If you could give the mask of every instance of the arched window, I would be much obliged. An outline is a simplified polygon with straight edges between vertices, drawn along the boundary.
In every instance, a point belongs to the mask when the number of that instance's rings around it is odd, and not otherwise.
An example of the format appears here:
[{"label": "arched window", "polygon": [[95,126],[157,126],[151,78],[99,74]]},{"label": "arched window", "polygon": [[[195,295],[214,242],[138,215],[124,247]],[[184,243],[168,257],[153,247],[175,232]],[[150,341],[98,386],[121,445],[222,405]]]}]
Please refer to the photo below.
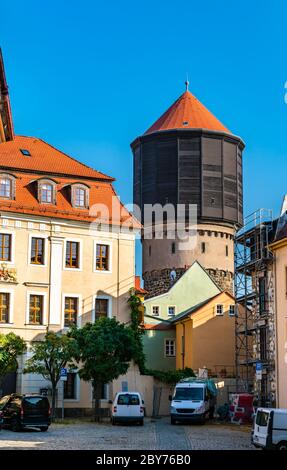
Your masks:
[{"label": "arched window", "polygon": [[10,199],[14,199],[15,197],[15,178],[13,175],[1,174],[0,175],[0,198]]},{"label": "arched window", "polygon": [[71,185],[71,203],[73,207],[77,208],[84,209],[89,207],[89,188],[86,184],[76,183]]},{"label": "arched window", "polygon": [[41,204],[55,204],[56,202],[56,182],[52,180],[42,179],[43,180],[38,180],[38,199]]},{"label": "arched window", "polygon": [[47,184],[41,184],[41,202],[44,203],[52,203],[53,195],[53,186],[50,184],[45,183]]},{"label": "arched window", "polygon": [[86,190],[80,187],[76,187],[75,190],[75,206],[78,207],[85,207],[86,191]]},{"label": "arched window", "polygon": [[9,178],[2,177],[0,180],[0,197],[11,199],[11,179]]}]

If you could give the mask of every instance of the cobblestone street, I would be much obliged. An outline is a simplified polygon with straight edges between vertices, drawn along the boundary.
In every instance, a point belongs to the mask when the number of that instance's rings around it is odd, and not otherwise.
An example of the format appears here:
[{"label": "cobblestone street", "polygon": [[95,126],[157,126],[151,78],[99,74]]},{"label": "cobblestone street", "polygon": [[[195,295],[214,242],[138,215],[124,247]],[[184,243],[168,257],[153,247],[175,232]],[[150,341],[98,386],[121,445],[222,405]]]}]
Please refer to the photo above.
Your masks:
[{"label": "cobblestone street", "polygon": [[112,426],[106,423],[98,424],[85,422],[74,424],[53,424],[46,433],[35,430],[26,430],[17,433],[4,429],[0,433],[0,449],[20,449],[25,450],[29,449],[52,450],[109,450],[113,449],[156,450],[239,450],[254,449],[250,442],[250,434],[249,429],[242,429],[238,426],[217,424],[193,425],[181,425],[171,426],[167,418],[152,421],[147,417],[143,427],[130,425]]}]

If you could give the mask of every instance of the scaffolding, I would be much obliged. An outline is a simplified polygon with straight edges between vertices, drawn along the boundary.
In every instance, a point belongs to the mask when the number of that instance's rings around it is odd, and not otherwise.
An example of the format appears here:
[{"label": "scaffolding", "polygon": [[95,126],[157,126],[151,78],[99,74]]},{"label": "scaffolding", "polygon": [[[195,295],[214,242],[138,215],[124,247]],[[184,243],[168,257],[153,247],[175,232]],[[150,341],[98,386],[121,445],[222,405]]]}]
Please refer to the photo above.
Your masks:
[{"label": "scaffolding", "polygon": [[[244,225],[237,233],[235,237],[235,296],[237,305],[235,326],[236,332],[236,386],[237,392],[257,393],[260,404],[264,404],[268,398],[268,388],[266,384],[267,373],[273,368],[269,337],[269,319],[274,313],[271,305],[269,284],[272,283],[272,254],[268,247],[273,237],[274,225],[272,211],[268,209],[260,209],[245,218]],[[261,380],[256,383],[255,370],[255,364],[260,361],[265,372]]]}]

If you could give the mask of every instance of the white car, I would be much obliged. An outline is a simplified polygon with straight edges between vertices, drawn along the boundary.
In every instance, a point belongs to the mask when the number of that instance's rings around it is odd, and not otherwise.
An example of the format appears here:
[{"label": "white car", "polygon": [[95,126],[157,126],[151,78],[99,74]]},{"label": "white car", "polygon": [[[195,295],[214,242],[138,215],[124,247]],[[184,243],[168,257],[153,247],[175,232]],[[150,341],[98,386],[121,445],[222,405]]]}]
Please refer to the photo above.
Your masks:
[{"label": "white car", "polygon": [[112,403],[111,417],[111,421],[113,425],[120,422],[137,422],[141,425],[145,424],[144,423],[144,402],[139,392],[118,392],[115,397],[114,401]]}]

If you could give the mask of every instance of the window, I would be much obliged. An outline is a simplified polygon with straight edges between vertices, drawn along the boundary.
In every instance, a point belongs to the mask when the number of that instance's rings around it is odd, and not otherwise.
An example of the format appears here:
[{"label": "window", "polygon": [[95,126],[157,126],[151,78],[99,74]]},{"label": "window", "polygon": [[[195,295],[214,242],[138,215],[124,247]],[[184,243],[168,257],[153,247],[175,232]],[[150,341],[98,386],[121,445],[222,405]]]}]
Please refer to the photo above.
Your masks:
[{"label": "window", "polygon": [[67,379],[64,383],[64,399],[76,399],[77,397],[77,391],[76,387],[77,381],[77,374],[74,372],[68,372],[67,375]]},{"label": "window", "polygon": [[10,294],[8,293],[0,293],[0,323],[9,323],[9,314],[10,298]]},{"label": "window", "polygon": [[263,327],[264,328],[260,328],[259,336],[260,344],[260,359],[263,361],[267,360],[267,329]]},{"label": "window", "polygon": [[202,241],[201,246],[201,253],[205,253],[206,246],[204,241],[203,243]]},{"label": "window", "polygon": [[168,309],[168,315],[170,316],[174,316],[175,314],[175,306],[169,306]]},{"label": "window", "polygon": [[174,254],[176,250],[176,247],[174,241],[172,244],[171,250],[172,254]]},{"label": "window", "polygon": [[29,308],[29,323],[35,325],[39,325],[43,324],[43,296],[41,295],[30,295]]},{"label": "window", "polygon": [[165,339],[165,356],[168,357],[174,357],[175,355],[175,340],[171,339]]},{"label": "window", "polygon": [[43,203],[52,203],[53,197],[53,188],[51,184],[42,184],[41,187],[41,193],[40,202]]},{"label": "window", "polygon": [[96,270],[107,271],[109,270],[109,245],[100,244],[96,244]]},{"label": "window", "polygon": [[21,153],[25,156],[31,156],[31,154],[29,150],[25,149],[20,149]]},{"label": "window", "polygon": [[223,315],[223,305],[221,304],[217,304],[216,307],[216,315],[221,316]]},{"label": "window", "polygon": [[79,242],[70,241],[66,241],[66,260],[65,262],[66,268],[76,269],[79,268]]},{"label": "window", "polygon": [[149,256],[151,256],[151,245],[149,245]]},{"label": "window", "polygon": [[85,201],[86,199],[86,190],[82,188],[77,187],[76,189],[75,187],[75,192],[74,194],[75,200],[74,200],[76,208],[77,207],[85,207],[86,205]]},{"label": "window", "polygon": [[152,309],[152,314],[155,316],[159,316],[159,306],[153,306]]},{"label": "window", "polygon": [[64,327],[68,327],[77,324],[78,310],[78,298],[74,297],[65,297],[65,301],[64,320]]},{"label": "window", "polygon": [[225,253],[228,258],[229,251],[228,250],[228,245],[226,245],[225,249]]},{"label": "window", "polygon": [[31,244],[31,264],[43,265],[44,263],[44,249],[45,239],[41,238],[32,237]]},{"label": "window", "polygon": [[235,305],[229,305],[229,316],[235,316]]},{"label": "window", "polygon": [[12,182],[10,178],[1,177],[0,180],[0,197],[3,198],[11,199],[12,195]]},{"label": "window", "polygon": [[11,240],[12,238],[10,234],[0,234],[0,260],[3,261],[11,261]]},{"label": "window", "polygon": [[101,317],[108,317],[109,305],[109,300],[107,299],[101,299],[97,298],[95,301],[95,320],[96,320]]}]

